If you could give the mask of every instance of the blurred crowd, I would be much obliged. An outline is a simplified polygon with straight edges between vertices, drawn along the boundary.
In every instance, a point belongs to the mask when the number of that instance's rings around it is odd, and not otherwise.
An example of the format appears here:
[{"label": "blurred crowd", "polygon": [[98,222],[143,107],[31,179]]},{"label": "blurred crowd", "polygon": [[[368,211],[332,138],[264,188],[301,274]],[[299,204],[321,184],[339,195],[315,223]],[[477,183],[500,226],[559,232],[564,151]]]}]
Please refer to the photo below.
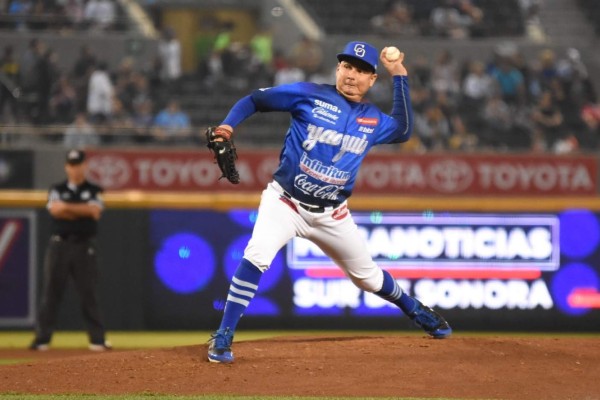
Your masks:
[{"label": "blurred crowd", "polygon": [[123,18],[119,18],[119,8],[116,0],[0,0],[0,29],[10,29],[20,31],[31,31],[46,30],[69,31],[86,30],[99,32],[116,29],[123,29],[125,22]]},{"label": "blurred crowd", "polygon": [[600,109],[592,82],[578,50],[574,48],[568,48],[564,54],[557,54],[551,49],[541,50],[536,56],[528,60],[516,45],[505,43],[496,47],[489,59],[480,59],[456,61],[450,51],[442,50],[431,63],[422,55],[412,55],[408,62],[410,74],[412,101],[415,117],[415,137],[410,146],[416,150],[456,150],[471,151],[475,149],[539,151],[562,153],[598,149],[600,134]]},{"label": "blurred crowd", "polygon": [[4,46],[0,60],[0,119],[4,133],[14,131],[16,127],[27,126],[44,130],[43,138],[54,142],[62,140],[67,147],[79,147],[115,143],[183,143],[194,140],[192,126],[188,113],[181,108],[177,98],[177,83],[181,77],[180,44],[170,29],[166,29],[159,43],[159,52],[149,65],[138,66],[133,58],[126,57],[114,68],[110,69],[106,62],[97,56],[89,46],[82,46],[77,57],[70,68],[59,68],[56,53],[41,39],[32,39],[27,49],[17,55],[11,45]]},{"label": "blurred crowd", "polygon": [[[31,40],[29,47],[17,54],[11,45],[4,46],[0,60],[0,121],[3,133],[17,126],[43,127],[47,133],[44,139],[71,147],[111,144],[186,144],[199,142],[207,113],[211,119],[227,110],[204,110],[207,103],[197,101],[205,96],[212,107],[219,95],[230,94],[234,98],[256,88],[301,81],[333,84],[335,77],[335,61],[324,55],[323,44],[309,37],[302,37],[290,48],[278,49],[274,47],[272,31],[261,28],[245,42],[236,39],[234,22],[208,18],[201,20],[199,32],[194,41],[196,67],[194,71],[183,74],[181,44],[172,28],[164,28],[159,40],[157,56],[146,65],[138,65],[134,59],[126,58],[111,68],[88,47],[83,46],[70,68],[58,67],[57,54],[40,39]],[[449,49],[436,54],[408,54],[406,62],[409,73],[415,121],[414,139],[403,145],[403,149],[415,151],[454,150],[535,151],[565,153],[598,149],[600,134],[600,107],[588,70],[578,50],[573,47],[560,54],[550,48],[525,56],[515,42],[505,41],[479,59],[457,60]],[[370,100],[385,108],[389,106],[391,83],[382,70],[380,80],[370,93]]]}]

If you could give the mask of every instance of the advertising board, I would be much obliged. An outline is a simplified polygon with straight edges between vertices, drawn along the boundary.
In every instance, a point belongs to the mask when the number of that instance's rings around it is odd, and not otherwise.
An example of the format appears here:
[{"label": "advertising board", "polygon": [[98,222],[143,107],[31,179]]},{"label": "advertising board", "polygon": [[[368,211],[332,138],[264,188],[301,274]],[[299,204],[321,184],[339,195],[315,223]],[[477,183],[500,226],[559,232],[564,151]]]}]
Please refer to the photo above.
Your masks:
[{"label": "advertising board", "polygon": [[[353,216],[365,238],[374,260],[391,273],[405,291],[440,311],[457,327],[465,329],[511,329],[592,330],[600,327],[600,228],[599,215],[587,210],[572,209],[557,213],[522,214],[514,213],[417,213],[357,212]],[[256,216],[254,210],[233,210],[228,212],[155,211],[151,218],[151,241],[155,250],[152,283],[154,299],[149,312],[155,325],[180,326],[176,316],[180,309],[187,325],[210,328],[218,324],[229,282],[242,256]],[[245,314],[244,324],[268,329],[287,326],[321,328],[386,328],[399,326],[398,319],[404,317],[398,309],[376,296],[357,289],[336,265],[315,245],[301,238],[295,238],[279,252],[269,270],[263,275],[257,295]]]}]

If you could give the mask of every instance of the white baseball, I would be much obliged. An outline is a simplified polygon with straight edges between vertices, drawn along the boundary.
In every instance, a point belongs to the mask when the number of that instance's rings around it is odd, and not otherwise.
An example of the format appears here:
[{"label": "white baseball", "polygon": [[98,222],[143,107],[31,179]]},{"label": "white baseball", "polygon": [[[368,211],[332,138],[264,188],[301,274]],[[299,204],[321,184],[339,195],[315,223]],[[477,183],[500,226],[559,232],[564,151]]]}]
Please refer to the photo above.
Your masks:
[{"label": "white baseball", "polygon": [[391,47],[387,47],[385,54],[386,59],[389,61],[395,61],[399,59],[401,54],[400,50],[397,47],[393,46],[389,46]]}]

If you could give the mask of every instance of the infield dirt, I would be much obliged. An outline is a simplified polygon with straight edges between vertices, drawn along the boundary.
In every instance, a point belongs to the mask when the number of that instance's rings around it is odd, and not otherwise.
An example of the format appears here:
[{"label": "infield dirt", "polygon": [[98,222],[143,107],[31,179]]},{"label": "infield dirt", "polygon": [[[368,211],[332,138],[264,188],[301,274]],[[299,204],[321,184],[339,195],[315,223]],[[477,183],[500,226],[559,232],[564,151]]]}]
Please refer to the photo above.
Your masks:
[{"label": "infield dirt", "polygon": [[24,359],[22,363],[0,366],[0,393],[61,394],[118,394],[149,393],[187,395],[209,394],[327,396],[386,397],[436,397],[470,399],[578,399],[585,400],[600,399],[600,338],[456,337],[445,340],[437,340],[421,337],[362,336],[358,337],[306,336],[275,338],[234,343],[235,363],[230,365],[213,364],[206,361],[206,344],[156,349],[116,350],[95,354],[86,350],[68,350],[52,349],[44,353],[15,349],[0,349],[0,359]]}]

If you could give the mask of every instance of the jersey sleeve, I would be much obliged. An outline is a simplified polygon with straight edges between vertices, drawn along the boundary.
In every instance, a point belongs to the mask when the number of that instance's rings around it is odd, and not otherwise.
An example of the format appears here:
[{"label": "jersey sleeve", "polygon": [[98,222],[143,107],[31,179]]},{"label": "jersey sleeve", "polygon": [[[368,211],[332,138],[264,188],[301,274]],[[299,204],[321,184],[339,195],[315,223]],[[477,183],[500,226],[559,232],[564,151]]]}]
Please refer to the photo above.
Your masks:
[{"label": "jersey sleeve", "polygon": [[251,95],[258,111],[262,112],[279,111],[291,111],[295,106],[300,101],[305,97],[305,94],[313,92],[312,84],[305,82],[298,82],[296,83],[286,84],[274,87],[256,90]]},{"label": "jersey sleeve", "polygon": [[284,111],[291,111],[294,106],[308,89],[305,82],[299,82],[297,83],[287,84],[274,87],[264,88],[254,90],[251,94],[240,99],[231,109],[226,117],[221,124],[229,125],[235,127],[257,112]]},{"label": "jersey sleeve", "polygon": [[393,102],[391,114],[383,116],[382,134],[378,136],[377,144],[390,143],[400,143],[408,141],[411,137],[413,126],[413,114],[410,97],[410,93],[408,83],[408,78],[405,76],[393,76]]}]

